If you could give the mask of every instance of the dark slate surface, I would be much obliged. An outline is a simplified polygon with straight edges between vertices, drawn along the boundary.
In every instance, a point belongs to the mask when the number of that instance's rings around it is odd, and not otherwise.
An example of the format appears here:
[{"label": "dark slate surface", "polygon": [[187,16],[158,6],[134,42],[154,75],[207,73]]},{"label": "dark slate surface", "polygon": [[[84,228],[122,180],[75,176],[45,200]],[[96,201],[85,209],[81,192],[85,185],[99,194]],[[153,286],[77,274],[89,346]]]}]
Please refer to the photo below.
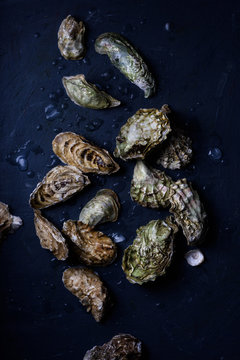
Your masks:
[{"label": "dark slate surface", "polygon": [[[127,332],[139,337],[145,343],[146,359],[191,359],[232,360],[239,359],[239,254],[240,250],[239,235],[239,112],[240,6],[238,1],[106,1],[2,1],[0,3],[1,25],[0,56],[1,62],[1,125],[0,162],[1,184],[0,199],[9,204],[13,213],[23,218],[24,226],[2,243],[0,251],[1,294],[0,298],[1,320],[1,359],[6,360],[73,360],[82,358],[86,350],[97,344],[103,343],[119,332]],[[136,228],[152,219],[166,216],[167,212],[145,209],[132,203],[128,193],[134,162],[121,163],[121,173],[108,177],[91,177],[93,185],[81,194],[64,204],[52,208],[44,212],[59,228],[63,219],[76,219],[82,206],[103,186],[117,190],[122,203],[122,211],[118,222],[100,227],[108,234],[117,233],[126,237],[125,241],[119,244],[119,257],[113,265],[97,270],[112,292],[116,304],[103,324],[98,324],[85,311],[76,298],[64,289],[61,279],[63,270],[72,264],[68,262],[58,262],[48,251],[41,249],[34,231],[32,212],[28,205],[29,195],[37,183],[51,167],[58,163],[51,150],[51,142],[57,131],[73,130],[113,152],[116,135],[128,117],[141,107],[159,107],[166,102],[174,109],[176,122],[192,137],[194,144],[194,161],[185,171],[171,173],[174,178],[186,176],[198,190],[209,215],[209,232],[205,243],[201,247],[207,260],[200,268],[192,268],[183,260],[187,246],[182,236],[177,240],[175,261],[165,278],[143,286],[132,285],[126,281],[120,265],[123,249],[134,240]],[[132,85],[111,65],[106,57],[95,53],[93,43],[97,35],[107,31],[122,33],[139,49],[151,67],[158,81],[157,95],[150,99],[144,99],[142,92]],[[84,73],[88,80],[98,84],[122,101],[121,107],[104,111],[96,111],[77,107],[62,93],[61,76]],[[69,13],[86,22],[88,51],[84,61],[70,62],[61,58],[57,47],[56,34],[61,21]],[[222,159],[213,162],[208,155],[208,151],[217,147],[222,151]],[[49,118],[54,110],[60,113],[53,119],[46,119],[45,108]],[[14,165],[17,156],[22,156],[19,166]]]}]

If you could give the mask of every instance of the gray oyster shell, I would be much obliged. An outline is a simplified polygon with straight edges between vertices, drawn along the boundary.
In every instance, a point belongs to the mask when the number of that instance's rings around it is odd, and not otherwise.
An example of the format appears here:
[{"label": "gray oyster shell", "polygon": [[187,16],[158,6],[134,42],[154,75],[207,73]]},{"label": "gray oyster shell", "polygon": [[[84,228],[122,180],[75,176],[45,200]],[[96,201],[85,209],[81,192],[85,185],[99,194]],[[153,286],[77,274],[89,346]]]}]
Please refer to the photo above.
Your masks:
[{"label": "gray oyster shell", "polygon": [[0,240],[2,240],[8,233],[12,233],[20,227],[23,223],[22,219],[18,216],[15,216],[10,213],[8,205],[2,202],[0,202]]}]

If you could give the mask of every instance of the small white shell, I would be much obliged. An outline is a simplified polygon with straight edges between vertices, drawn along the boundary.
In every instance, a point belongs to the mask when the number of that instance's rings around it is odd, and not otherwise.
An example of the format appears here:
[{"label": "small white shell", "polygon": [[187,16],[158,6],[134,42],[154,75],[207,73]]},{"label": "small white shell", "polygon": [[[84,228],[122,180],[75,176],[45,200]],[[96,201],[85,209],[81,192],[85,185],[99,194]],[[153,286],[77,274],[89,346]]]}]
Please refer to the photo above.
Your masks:
[{"label": "small white shell", "polygon": [[185,254],[185,258],[189,265],[193,266],[197,266],[204,262],[204,256],[200,249],[195,249],[190,251],[189,251]]}]

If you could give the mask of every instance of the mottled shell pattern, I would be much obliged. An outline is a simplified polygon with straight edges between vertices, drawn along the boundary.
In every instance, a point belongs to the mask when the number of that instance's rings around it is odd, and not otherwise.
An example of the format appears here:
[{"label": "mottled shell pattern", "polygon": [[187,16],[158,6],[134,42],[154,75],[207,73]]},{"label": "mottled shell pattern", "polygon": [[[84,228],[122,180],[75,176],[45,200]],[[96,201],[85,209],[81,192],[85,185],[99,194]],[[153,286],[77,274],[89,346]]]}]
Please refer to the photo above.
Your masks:
[{"label": "mottled shell pattern", "polygon": [[62,56],[68,60],[78,60],[83,58],[86,52],[84,41],[85,27],[82,21],[78,22],[69,14],[62,22],[59,29],[58,34],[58,46]]},{"label": "mottled shell pattern", "polygon": [[83,137],[72,132],[64,132],[58,134],[54,139],[52,143],[53,152],[59,157],[61,161],[69,165],[75,166],[85,173],[109,174],[119,171],[119,165],[114,161],[110,155],[107,150],[98,147],[94,145],[87,140]]},{"label": "mottled shell pattern", "polygon": [[91,270],[87,268],[69,268],[64,271],[62,279],[65,287],[74,295],[78,298],[84,307],[86,308],[87,312],[91,312],[92,315],[97,322],[101,321],[105,313],[106,306],[109,300],[108,296],[108,292],[105,286],[101,280],[98,275]]},{"label": "mottled shell pattern", "polygon": [[118,34],[109,32],[101,35],[96,39],[95,44],[95,49],[97,53],[102,54],[106,54],[109,58],[113,65],[119,69],[128,79],[142,90],[144,91],[145,98],[147,98],[154,94],[155,90],[155,81],[146,64],[138,53],[128,41]]},{"label": "mottled shell pattern", "polygon": [[160,144],[166,139],[169,132],[171,131],[170,124],[167,114],[170,110],[166,104],[160,110],[156,109],[140,109],[121,127],[120,132],[116,139],[116,148],[113,156],[122,158],[123,160],[134,159],[144,159],[147,154],[155,147]]},{"label": "mottled shell pattern", "polygon": [[0,202],[0,240],[8,233],[10,232],[11,233],[18,229],[22,224],[23,223],[21,218],[17,216],[13,216],[9,211],[9,209],[8,205],[2,202]]},{"label": "mottled shell pattern", "polygon": [[62,82],[67,94],[72,101],[77,105],[88,108],[95,109],[102,109],[119,106],[120,105],[120,101],[114,98],[105,92],[101,90],[95,85],[86,81],[84,74],[78,74],[80,75],[73,76],[63,77]]},{"label": "mottled shell pattern", "polygon": [[178,228],[171,217],[169,217],[164,220],[151,220],[148,224],[137,229],[137,235],[132,245],[125,249],[122,261],[122,268],[125,273],[128,280],[132,283],[142,284],[149,281],[154,281],[159,276],[164,275],[171,262],[173,253],[173,242],[175,234],[178,230]]},{"label": "mottled shell pattern", "polygon": [[56,166],[48,172],[41,182],[37,184],[37,186],[31,194],[30,197],[30,205],[35,209],[40,209],[48,207],[63,201],[65,201],[71,197],[76,193],[82,190],[86,185],[90,184],[90,181],[87,176],[82,173],[79,169],[73,166]]}]

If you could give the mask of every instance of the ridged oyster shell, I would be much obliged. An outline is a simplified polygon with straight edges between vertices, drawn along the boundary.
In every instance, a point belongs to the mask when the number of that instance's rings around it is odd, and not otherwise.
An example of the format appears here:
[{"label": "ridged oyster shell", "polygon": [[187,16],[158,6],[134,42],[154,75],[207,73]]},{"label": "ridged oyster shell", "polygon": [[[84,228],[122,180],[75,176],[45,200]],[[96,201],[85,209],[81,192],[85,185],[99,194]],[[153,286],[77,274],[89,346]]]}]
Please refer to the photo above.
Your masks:
[{"label": "ridged oyster shell", "polygon": [[10,232],[11,233],[18,229],[22,224],[23,223],[21,218],[17,216],[13,216],[9,211],[9,209],[8,205],[2,202],[0,202],[0,240],[6,235]]}]

